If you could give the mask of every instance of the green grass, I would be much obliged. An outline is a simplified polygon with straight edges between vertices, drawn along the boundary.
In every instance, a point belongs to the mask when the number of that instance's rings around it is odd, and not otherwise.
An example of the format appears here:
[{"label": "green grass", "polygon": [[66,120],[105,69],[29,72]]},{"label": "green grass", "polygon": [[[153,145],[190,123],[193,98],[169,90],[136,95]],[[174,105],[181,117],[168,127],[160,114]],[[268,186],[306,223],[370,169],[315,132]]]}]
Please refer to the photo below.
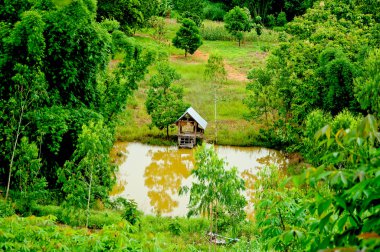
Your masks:
[{"label": "green grass", "polygon": [[[215,137],[214,106],[214,98],[213,83],[204,79],[203,75],[209,54],[217,53],[225,57],[226,69],[229,74],[229,80],[218,89],[218,95],[221,99],[217,103],[218,144],[247,146],[256,144],[255,139],[258,129],[263,126],[254,122],[248,122],[243,118],[248,111],[243,102],[247,80],[243,81],[250,69],[264,66],[268,54],[267,50],[277,45],[278,34],[272,31],[265,30],[260,37],[251,32],[239,48],[236,41],[203,41],[203,45],[192,55],[185,58],[183,50],[178,49],[171,45],[171,41],[180,25],[173,20],[166,20],[168,30],[165,40],[160,42],[153,39],[151,29],[145,29],[137,33],[135,37],[136,42],[144,47],[168,56],[170,64],[183,77],[176,83],[183,86],[185,93],[184,100],[189,103],[209,123],[205,133],[206,141],[214,141]],[[117,129],[117,139],[121,141],[137,141],[149,143],[175,144],[175,141],[166,141],[164,132],[149,127],[150,117],[146,112],[144,103],[146,98],[147,84],[150,77],[155,71],[156,67],[152,66],[146,80],[140,83],[140,86],[133,99],[129,101],[128,108],[120,117],[120,123]],[[223,23],[207,21],[203,25],[223,27]],[[177,130],[172,128],[170,134],[175,135]]]}]

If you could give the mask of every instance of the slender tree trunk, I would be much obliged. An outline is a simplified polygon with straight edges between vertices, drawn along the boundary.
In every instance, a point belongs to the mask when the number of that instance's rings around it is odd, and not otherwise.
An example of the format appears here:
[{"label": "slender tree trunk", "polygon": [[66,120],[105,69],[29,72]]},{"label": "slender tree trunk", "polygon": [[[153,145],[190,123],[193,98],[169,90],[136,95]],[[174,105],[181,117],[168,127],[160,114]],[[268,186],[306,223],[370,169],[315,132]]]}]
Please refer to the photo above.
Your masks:
[{"label": "slender tree trunk", "polygon": [[214,111],[215,127],[215,144],[217,144],[217,130],[218,132],[217,123],[217,93],[216,86],[215,84],[214,95]]},{"label": "slender tree trunk", "polygon": [[264,102],[264,111],[266,119],[266,123],[267,129],[269,125],[268,118],[267,104],[268,103]]},{"label": "slender tree trunk", "polygon": [[213,213],[212,204],[210,204],[209,208],[210,206],[210,232],[212,236],[213,230]]},{"label": "slender tree trunk", "polygon": [[88,228],[89,217],[90,205],[91,192],[92,180],[93,171],[92,173],[92,166],[91,168],[90,176],[89,187],[88,193],[87,208],[86,224],[86,228]]},{"label": "slender tree trunk", "polygon": [[167,134],[166,138],[169,139],[169,125],[167,125],[166,130],[166,134]]},{"label": "slender tree trunk", "polygon": [[17,127],[16,138],[13,147],[11,159],[9,169],[8,179],[6,193],[5,202],[7,202],[8,197],[9,193],[11,178],[11,176],[13,165],[15,153],[17,147],[18,141],[20,135],[20,131],[22,120],[23,115],[24,111],[24,107],[22,105],[21,107],[21,113],[19,119],[18,125]]}]

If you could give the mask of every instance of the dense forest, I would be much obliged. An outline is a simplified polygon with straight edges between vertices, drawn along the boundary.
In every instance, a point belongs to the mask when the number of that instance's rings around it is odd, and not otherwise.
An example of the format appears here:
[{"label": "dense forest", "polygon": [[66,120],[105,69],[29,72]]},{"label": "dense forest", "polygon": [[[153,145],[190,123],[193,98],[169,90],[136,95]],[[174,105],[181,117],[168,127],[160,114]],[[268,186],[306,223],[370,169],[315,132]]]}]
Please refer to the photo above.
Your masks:
[{"label": "dense forest", "polygon": [[[193,251],[212,249],[216,251],[333,251],[342,248],[351,251],[374,251],[380,249],[380,76],[380,1],[376,0],[261,0],[195,1],[173,0],[3,0],[0,4],[0,247],[4,251],[56,250],[88,250],[175,251],[182,249]],[[262,146],[281,150],[301,160],[283,169],[269,165],[254,177],[255,207],[254,220],[248,220],[244,211],[247,201],[242,195],[247,186],[235,169],[226,169],[227,163],[218,157],[213,147],[202,145],[195,150],[195,169],[190,172],[198,181],[180,190],[180,194],[190,194],[189,218],[169,218],[143,215],[134,202],[123,198],[111,199],[110,194],[117,183],[117,164],[110,155],[117,140],[140,141],[148,138],[150,143],[173,144],[171,124],[191,105],[196,107],[211,120],[215,120],[213,131],[206,136],[205,142],[231,145]],[[217,246],[215,237],[205,241],[204,233],[209,232],[236,238],[224,246]],[[196,66],[201,49],[206,58],[203,66]],[[223,126],[216,123],[216,105],[218,101],[220,120],[227,123]],[[263,58],[252,63],[248,56],[252,51]],[[135,114],[143,118],[141,125],[137,122]],[[243,76],[235,73],[237,68],[244,72]],[[220,48],[216,54],[210,48]]]}]

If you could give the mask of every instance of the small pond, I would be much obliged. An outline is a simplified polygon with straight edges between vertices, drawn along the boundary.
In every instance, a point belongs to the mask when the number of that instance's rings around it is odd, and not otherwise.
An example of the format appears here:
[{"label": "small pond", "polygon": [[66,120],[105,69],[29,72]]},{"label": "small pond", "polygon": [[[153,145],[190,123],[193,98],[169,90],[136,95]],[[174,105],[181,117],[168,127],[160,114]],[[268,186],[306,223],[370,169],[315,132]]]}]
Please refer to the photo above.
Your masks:
[{"label": "small pond", "polygon": [[[190,186],[192,181],[190,174],[191,169],[194,167],[193,149],[179,149],[175,147],[152,146],[139,143],[118,143],[120,146],[116,146],[125,157],[119,168],[118,177],[119,189],[112,195],[135,200],[138,205],[138,208],[146,214],[160,214],[164,216],[186,216],[187,210],[188,196],[178,196],[178,191],[180,187],[185,185]],[[253,181],[258,170],[264,166],[271,164],[276,164],[280,167],[285,167],[287,161],[282,152],[265,148],[249,147],[215,146],[218,155],[226,160],[230,167],[234,166],[237,167],[242,177],[246,182],[248,202],[253,201],[249,199],[253,197],[252,190]],[[247,211],[249,215],[252,210],[252,206],[248,205]]]}]

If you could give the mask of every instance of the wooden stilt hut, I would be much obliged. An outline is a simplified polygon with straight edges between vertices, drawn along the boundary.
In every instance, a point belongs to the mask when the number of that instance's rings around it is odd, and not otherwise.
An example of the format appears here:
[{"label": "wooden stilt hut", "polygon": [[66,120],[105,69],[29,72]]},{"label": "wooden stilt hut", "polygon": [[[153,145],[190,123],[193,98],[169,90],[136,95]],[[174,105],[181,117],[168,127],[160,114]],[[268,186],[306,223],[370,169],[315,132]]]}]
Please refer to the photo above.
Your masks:
[{"label": "wooden stilt hut", "polygon": [[203,138],[204,131],[207,126],[207,122],[190,106],[185,112],[176,122],[178,129],[178,146],[181,148],[193,148],[196,143],[196,138]]}]

